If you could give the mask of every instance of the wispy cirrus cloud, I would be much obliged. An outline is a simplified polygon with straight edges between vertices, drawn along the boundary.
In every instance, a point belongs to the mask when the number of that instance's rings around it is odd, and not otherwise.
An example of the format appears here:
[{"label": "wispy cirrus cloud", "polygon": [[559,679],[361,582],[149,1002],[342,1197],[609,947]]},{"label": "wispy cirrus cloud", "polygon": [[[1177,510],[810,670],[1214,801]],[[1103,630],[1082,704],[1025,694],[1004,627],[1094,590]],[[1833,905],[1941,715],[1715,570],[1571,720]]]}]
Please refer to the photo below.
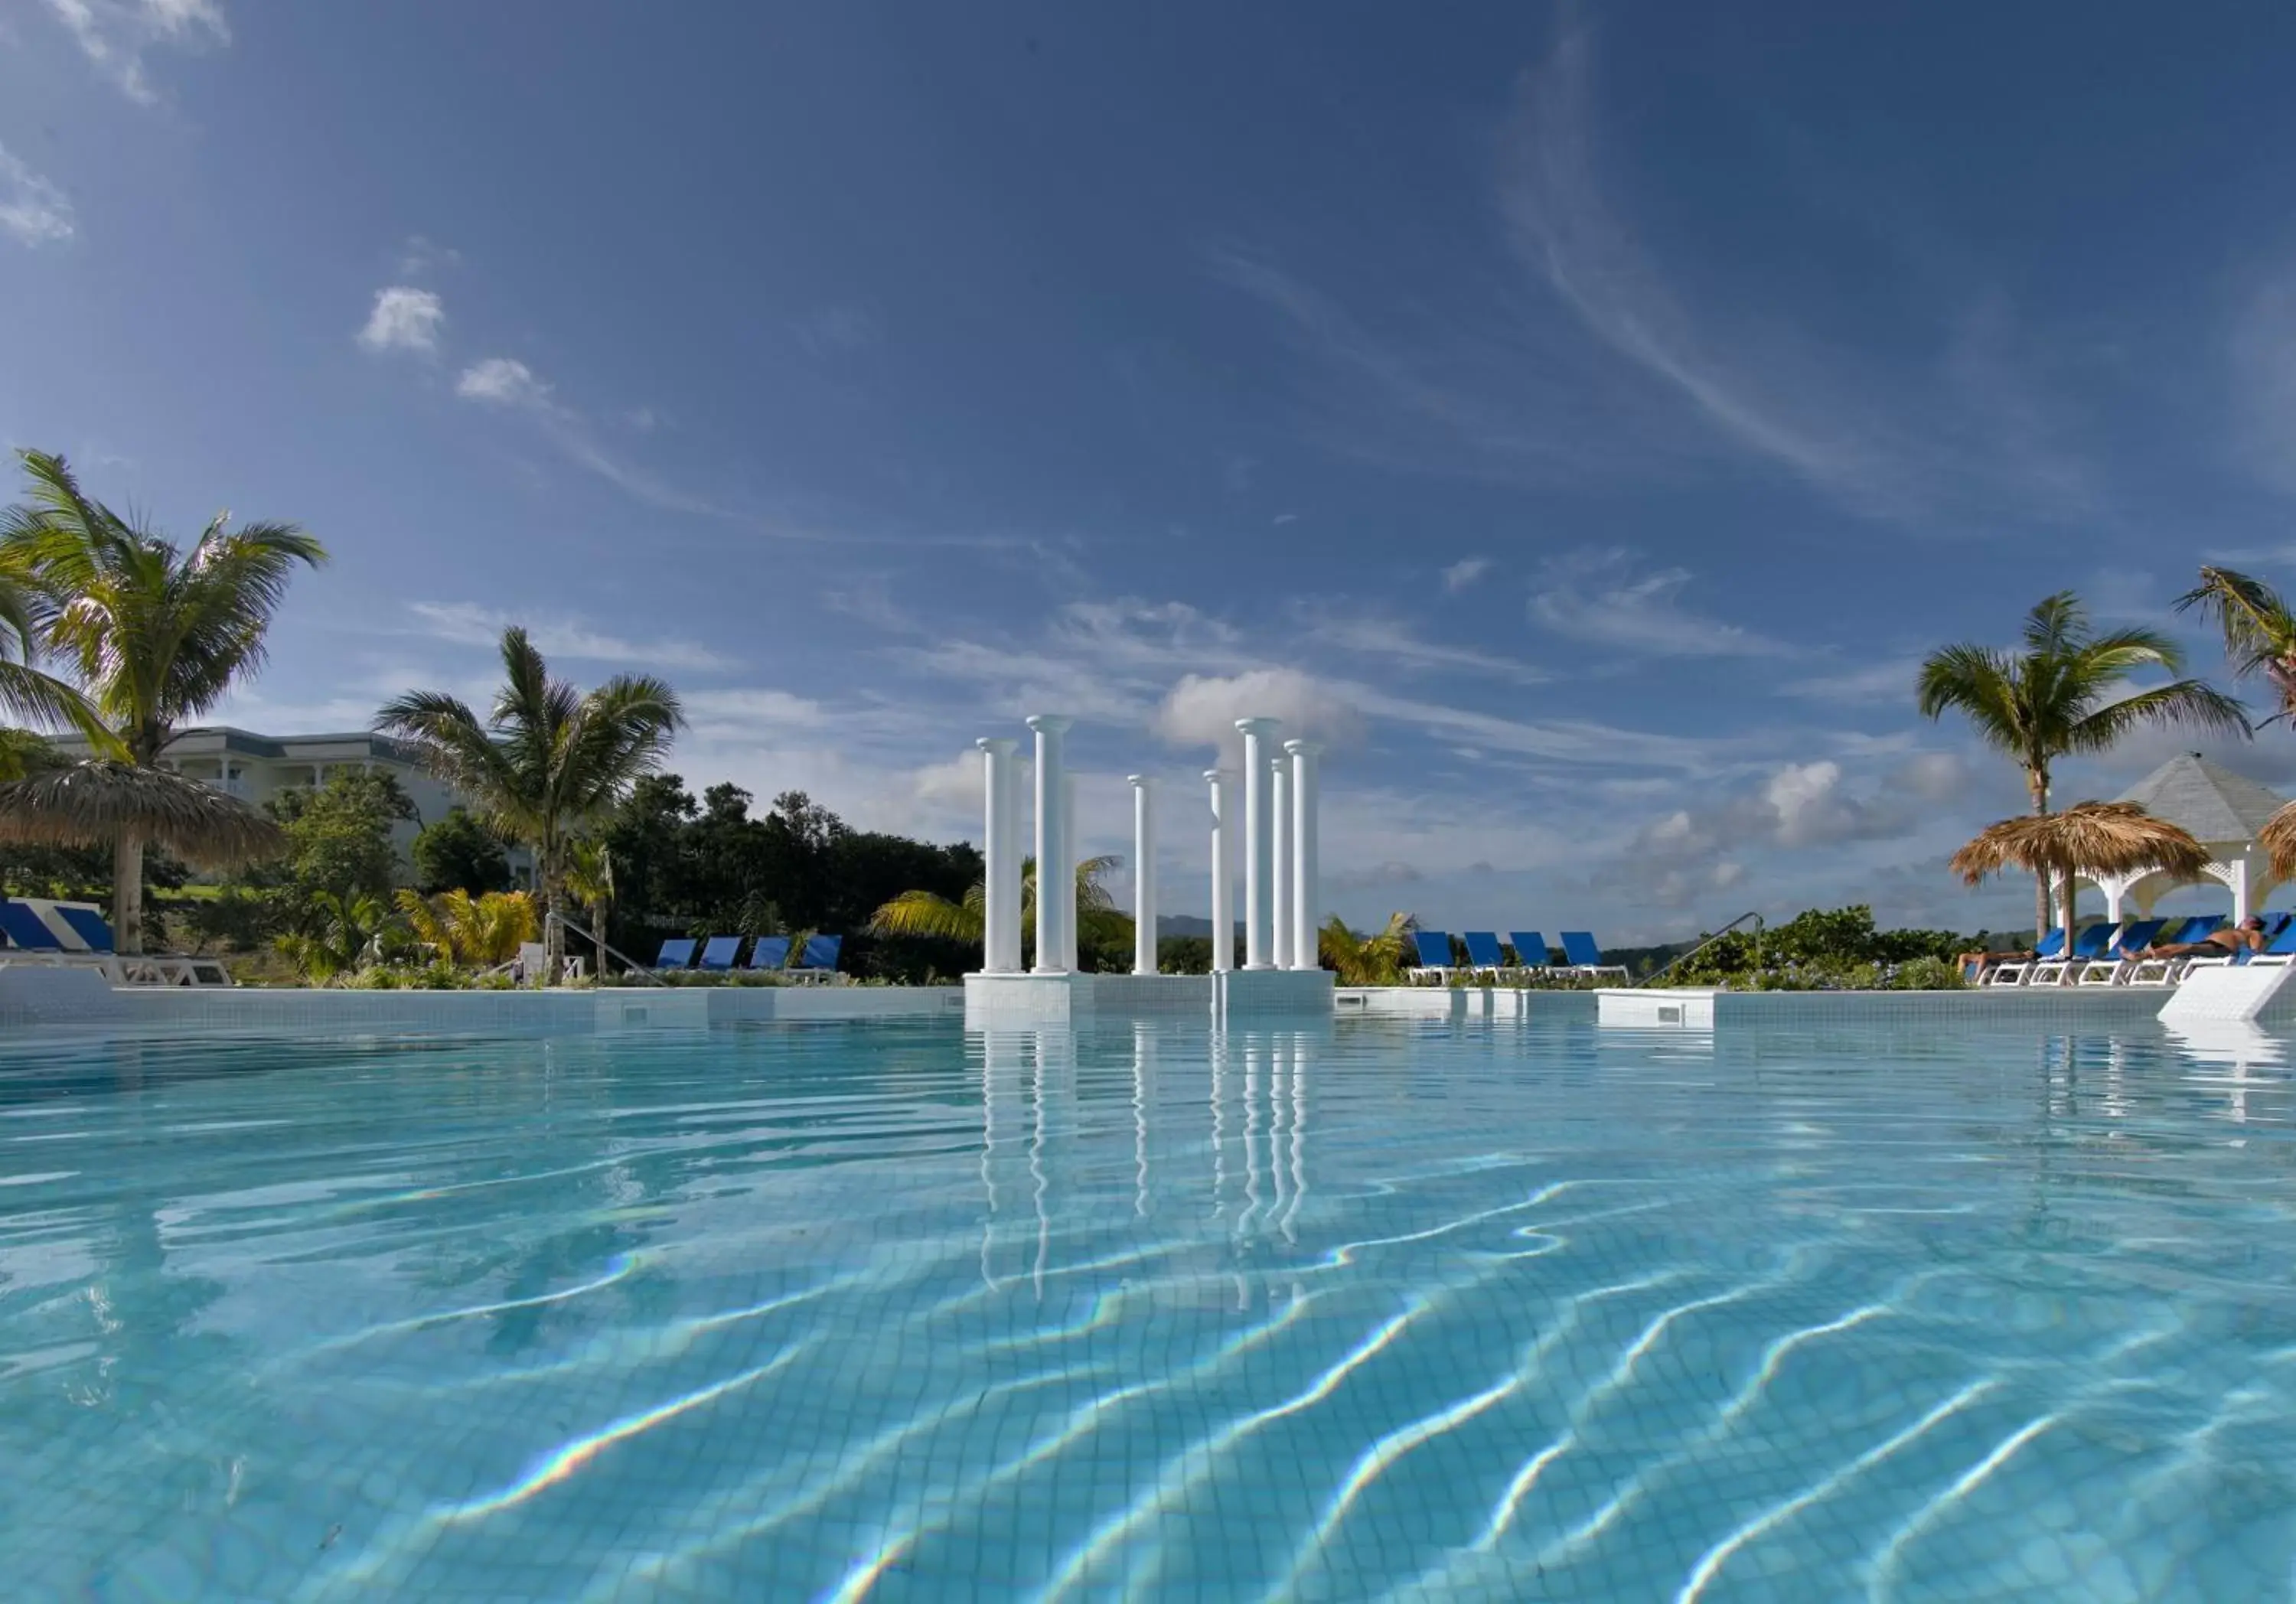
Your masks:
[{"label": "wispy cirrus cloud", "polygon": [[221,6],[217,0],[46,0],[47,7],[70,33],[88,61],[132,101],[149,106],[160,99],[145,70],[144,55],[155,46],[196,49],[227,44],[232,37]]},{"label": "wispy cirrus cloud", "polygon": [[1546,561],[1528,607],[1531,619],[1552,634],[1643,657],[1776,658],[1794,655],[1797,649],[1784,642],[1693,610],[1682,599],[1694,576],[1679,567],[1644,569],[1623,548],[1587,548]]},{"label": "wispy cirrus cloud", "polygon": [[634,499],[661,511],[715,519],[736,517],[712,501],[653,474],[602,443],[594,425],[582,413],[558,400],[553,386],[519,359],[496,356],[466,366],[456,381],[455,393],[465,400],[527,416],[555,449],[580,467],[621,489]]},{"label": "wispy cirrus cloud", "polygon": [[685,640],[636,641],[598,630],[575,618],[525,618],[477,603],[421,602],[408,604],[425,634],[455,644],[494,649],[505,628],[523,624],[536,646],[545,654],[573,660],[627,666],[650,671],[668,669],[718,670],[732,667],[731,659]]},{"label": "wispy cirrus cloud", "polygon": [[446,315],[439,296],[432,291],[402,285],[388,287],[378,291],[368,318],[357,335],[357,343],[367,351],[381,353],[401,350],[432,356],[438,353]]},{"label": "wispy cirrus cloud", "polygon": [[1447,593],[1457,593],[1470,588],[1489,573],[1493,566],[1492,560],[1480,556],[1471,556],[1447,566],[1440,572],[1442,585]]},{"label": "wispy cirrus cloud", "polygon": [[62,189],[0,145],[0,229],[27,246],[62,242],[73,238],[77,226],[73,205]]}]

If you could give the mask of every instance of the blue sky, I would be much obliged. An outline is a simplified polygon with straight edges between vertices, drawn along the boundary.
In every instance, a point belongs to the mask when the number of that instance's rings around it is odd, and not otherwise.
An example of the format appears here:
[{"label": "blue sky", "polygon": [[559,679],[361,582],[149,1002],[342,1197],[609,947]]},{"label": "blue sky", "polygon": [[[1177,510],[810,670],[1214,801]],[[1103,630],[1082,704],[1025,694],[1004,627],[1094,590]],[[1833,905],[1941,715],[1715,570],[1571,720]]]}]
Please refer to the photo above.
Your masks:
[{"label": "blue sky", "polygon": [[[1913,662],[1948,639],[2005,640],[2033,600],[2072,585],[2104,617],[2159,622],[2204,557],[2296,580],[2296,14],[2104,6],[1404,7],[714,5],[304,6],[232,0],[22,0],[0,14],[0,293],[14,315],[0,383],[0,439],[67,452],[98,491],[187,535],[216,508],[307,523],[337,560],[295,589],[267,672],[227,713],[266,730],[355,726],[409,685],[485,692],[499,625],[524,620],[571,675],[654,668],[688,694],[687,778],[808,789],[855,820],[946,838],[979,831],[970,742],[1039,708],[1076,713],[1088,847],[1126,846],[1125,773],[1168,775],[1167,907],[1203,908],[1197,776],[1233,717],[1267,710],[1332,741],[1324,847],[1334,907],[1361,921],[1407,907],[1437,925],[1588,924],[1620,940],[1677,934],[1739,912],[1866,898],[1886,918],[1969,926],[2030,906],[2020,887],[1972,896],[1943,875],[1949,847],[2020,801],[2011,770],[1910,709]],[[2187,741],[2164,734],[2064,776],[2060,795],[2110,794]],[[2296,786],[2296,741],[2273,732],[2234,763]]]}]

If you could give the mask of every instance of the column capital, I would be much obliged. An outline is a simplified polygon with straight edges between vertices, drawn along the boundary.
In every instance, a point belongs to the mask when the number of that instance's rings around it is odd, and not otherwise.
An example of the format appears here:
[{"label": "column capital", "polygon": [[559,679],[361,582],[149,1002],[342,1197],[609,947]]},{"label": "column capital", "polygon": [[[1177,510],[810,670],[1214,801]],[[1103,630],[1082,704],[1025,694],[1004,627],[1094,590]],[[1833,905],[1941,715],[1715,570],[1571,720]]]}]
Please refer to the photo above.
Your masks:
[{"label": "column capital", "polygon": [[1285,752],[1296,756],[1301,755],[1315,756],[1323,752],[1324,749],[1323,742],[1301,739],[1286,740],[1283,744]]},{"label": "column capital", "polygon": [[1234,772],[1222,767],[1212,767],[1203,771],[1203,778],[1208,782],[1215,783],[1234,778]]},{"label": "column capital", "polygon": [[1274,717],[1256,716],[1236,720],[1234,725],[1238,731],[1248,735],[1267,736],[1281,728],[1282,721]]},{"label": "column capital", "polygon": [[1010,756],[1017,750],[1019,741],[1013,738],[978,738],[975,743],[976,747],[982,751],[996,755]]},{"label": "column capital", "polygon": [[1041,714],[1028,716],[1024,722],[1030,730],[1044,733],[1062,733],[1073,726],[1074,719],[1069,716]]},{"label": "column capital", "polygon": [[1128,783],[1136,788],[1144,790],[1152,787],[1152,778],[1147,775],[1136,773],[1127,777]]}]

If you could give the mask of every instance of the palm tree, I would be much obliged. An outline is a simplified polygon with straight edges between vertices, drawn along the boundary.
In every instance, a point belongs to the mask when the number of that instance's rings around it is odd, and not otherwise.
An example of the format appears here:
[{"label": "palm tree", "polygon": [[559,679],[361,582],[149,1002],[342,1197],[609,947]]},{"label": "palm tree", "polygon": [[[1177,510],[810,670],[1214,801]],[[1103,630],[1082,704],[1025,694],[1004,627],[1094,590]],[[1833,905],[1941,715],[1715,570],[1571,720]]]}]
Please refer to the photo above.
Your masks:
[{"label": "palm tree", "polygon": [[[152,771],[179,725],[212,709],[236,683],[261,667],[266,634],[298,566],[317,567],[327,556],[319,541],[291,523],[258,522],[230,527],[227,512],[217,515],[187,552],[85,495],[63,458],[29,450],[20,454],[29,481],[26,501],[0,513],[0,576],[22,596],[29,635],[75,667],[91,716],[86,726],[99,754]],[[142,951],[141,881],[144,844],[150,835],[127,817],[114,818],[114,930],[120,952]]]},{"label": "palm tree", "polygon": [[416,940],[432,947],[439,958],[447,962],[480,967],[500,965],[515,958],[521,945],[535,938],[537,924],[533,900],[524,892],[489,892],[475,897],[465,888],[457,888],[427,900],[412,888],[401,888],[395,894],[396,905]]},{"label": "palm tree", "polygon": [[309,904],[310,919],[307,929],[277,937],[275,945],[293,962],[303,978],[324,986],[357,970],[368,957],[389,922],[389,912],[381,900],[367,893],[339,893],[323,890],[313,893]]},{"label": "palm tree", "polygon": [[544,659],[521,627],[511,627],[501,639],[506,678],[484,721],[462,700],[445,692],[412,692],[388,704],[378,715],[374,728],[413,742],[425,767],[450,788],[472,798],[474,812],[498,834],[527,844],[535,851],[540,917],[548,947],[548,978],[554,983],[563,963],[565,937],[555,916],[565,901],[570,847],[578,833],[619,803],[636,780],[660,768],[684,719],[677,695],[666,682],[648,675],[619,675],[586,693],[549,675]]},{"label": "palm tree", "polygon": [[1395,912],[1382,929],[1370,937],[1358,937],[1335,914],[1319,932],[1319,962],[1336,971],[1340,984],[1349,986],[1378,986],[1396,984],[1407,956],[1408,945],[1414,921],[1409,913]]},{"label": "palm tree", "polygon": [[2054,878],[2062,889],[2061,920],[2069,941],[2074,921],[2074,876],[2077,872],[2114,874],[2156,869],[2182,876],[2198,876],[2210,855],[2189,832],[2132,803],[2083,801],[2061,813],[2015,817],[1990,825],[1955,855],[1948,866],[1973,887],[1987,875],[2013,865],[2033,872],[2046,883]]},{"label": "palm tree", "polygon": [[[2011,756],[2023,770],[2035,815],[2048,814],[2053,765],[2063,757],[2103,752],[2140,724],[2186,724],[2214,731],[2250,732],[2240,704],[2197,679],[2178,679],[2164,686],[2128,693],[2128,676],[2148,667],[2176,675],[2184,668],[2181,651],[2165,634],[2141,627],[2096,633],[2075,593],[2061,591],[2033,607],[2024,624],[2021,651],[1965,642],[1943,648],[1923,660],[1917,683],[1918,709],[1933,721],[1950,709],[1964,713],[1983,742]],[[2047,877],[2036,876],[2036,930],[2049,926]]]},{"label": "palm tree", "polygon": [[[942,937],[980,944],[985,937],[985,882],[976,882],[958,902],[918,888],[903,893],[876,909],[869,928],[879,935]],[[1119,940],[1128,928],[1128,921],[1117,908],[1100,878],[1119,865],[1122,859],[1112,855],[1080,859],[1076,868],[1078,933],[1092,935],[1095,940]],[[1033,932],[1037,885],[1036,861],[1031,857],[1022,860],[1020,917],[1025,937]]]},{"label": "palm tree", "polygon": [[571,844],[566,886],[570,896],[590,914],[591,967],[602,978],[606,971],[608,916],[616,893],[611,854],[604,840],[594,837]]},{"label": "palm tree", "polygon": [[2236,678],[2260,674],[2270,684],[2278,708],[2263,724],[2296,720],[2296,615],[2279,593],[2267,584],[2234,570],[2206,566],[2200,569],[2201,584],[2175,602],[2177,612],[2194,611],[2219,626]]}]

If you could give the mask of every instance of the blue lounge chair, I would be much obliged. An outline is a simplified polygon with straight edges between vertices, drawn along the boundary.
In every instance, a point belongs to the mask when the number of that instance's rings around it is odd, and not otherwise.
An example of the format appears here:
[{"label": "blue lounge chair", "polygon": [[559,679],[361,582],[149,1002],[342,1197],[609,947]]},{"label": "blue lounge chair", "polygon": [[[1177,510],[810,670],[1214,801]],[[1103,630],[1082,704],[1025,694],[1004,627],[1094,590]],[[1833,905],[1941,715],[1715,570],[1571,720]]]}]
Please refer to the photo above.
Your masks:
[{"label": "blue lounge chair", "polygon": [[1506,967],[1503,951],[1495,933],[1469,931],[1462,935],[1468,956],[1470,969],[1479,973],[1488,971],[1495,975]]},{"label": "blue lounge chair", "polygon": [[1450,937],[1447,932],[1422,929],[1412,933],[1419,962],[1408,971],[1413,978],[1431,974],[1447,981],[1455,966]]},{"label": "blue lounge chair", "polygon": [[1509,934],[1509,940],[1516,953],[1516,967],[1521,970],[1543,972],[1550,968],[1549,950],[1543,933],[1515,931]]},{"label": "blue lounge chair", "polygon": [[1565,930],[1560,935],[1568,966],[1576,972],[1595,977],[1609,973],[1626,978],[1628,973],[1625,966],[1607,963],[1591,932]]},{"label": "blue lounge chair", "polygon": [[663,943],[654,968],[658,970],[685,970],[693,965],[698,943],[693,937],[667,938]]},{"label": "blue lounge chair", "polygon": [[[2112,931],[2094,925],[2083,928],[2070,942],[2065,929],[2052,931],[2049,937],[2037,945],[2030,956],[1998,963],[1986,976],[1987,985],[2013,986],[2027,984],[2040,964],[2062,964],[2070,950],[2084,959],[2098,954]],[[2095,945],[2089,952],[2079,952],[2079,944],[2094,941]]]},{"label": "blue lounge chair", "polygon": [[752,971],[778,972],[787,966],[791,942],[788,937],[759,937],[755,942],[747,968]]},{"label": "blue lounge chair", "polygon": [[2080,966],[2103,956],[2112,947],[2121,926],[2111,921],[2095,923],[2081,929],[2063,953],[2053,958],[2040,959],[2032,964],[2024,982],[2027,986],[2063,985]]},{"label": "blue lounge chair", "polygon": [[2062,950],[2067,934],[2062,927],[2048,932],[2038,945],[2030,956],[2014,957],[1997,962],[1989,965],[1980,960],[1974,966],[1964,965],[1964,978],[1973,986],[1989,984],[2015,984],[2015,981],[2002,982],[1993,979],[1997,971],[2011,963],[2019,966],[2021,974],[2022,968],[2037,961],[2052,957]]},{"label": "blue lounge chair", "polygon": [[2261,950],[2247,957],[2246,962],[2251,966],[2286,967],[2296,961],[2296,916],[2268,916],[2267,928],[2269,937]]},{"label": "blue lounge chair", "polygon": [[0,900],[0,934],[4,934],[10,945],[20,951],[54,953],[67,950],[63,942],[31,906],[21,900]]},{"label": "blue lounge chair", "polygon": [[55,913],[89,952],[108,954],[115,952],[116,945],[112,930],[98,911],[85,904],[56,904]]},{"label": "blue lounge chair", "polygon": [[721,973],[730,971],[734,967],[742,938],[740,935],[709,937],[693,966],[698,970]]},{"label": "blue lounge chair", "polygon": [[[2140,960],[2133,964],[2126,984],[2136,986],[2169,986],[2177,983],[2193,961],[2189,958],[2155,958]],[[2182,924],[2166,931],[2153,945],[2163,946],[2185,945],[2204,940],[2225,922],[2219,914],[2189,917]]]},{"label": "blue lounge chair", "polygon": [[841,936],[814,935],[807,937],[797,962],[791,971],[792,977],[813,980],[827,980],[834,976],[841,947]]},{"label": "blue lounge chair", "polygon": [[2127,924],[2103,955],[2076,966],[2072,979],[2077,986],[2108,986],[2120,983],[2136,962],[2136,954],[2151,945],[2169,921],[2165,919],[2139,920]]}]

